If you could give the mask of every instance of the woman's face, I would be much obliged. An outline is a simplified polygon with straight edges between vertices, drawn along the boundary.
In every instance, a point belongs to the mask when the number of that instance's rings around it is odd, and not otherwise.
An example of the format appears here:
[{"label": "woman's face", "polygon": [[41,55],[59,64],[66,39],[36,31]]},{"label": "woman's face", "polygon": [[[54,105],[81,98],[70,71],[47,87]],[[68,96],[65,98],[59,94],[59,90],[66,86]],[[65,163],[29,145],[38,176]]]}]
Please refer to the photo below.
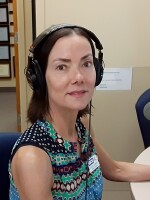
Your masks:
[{"label": "woman's face", "polygon": [[93,95],[96,77],[95,66],[94,68],[92,50],[89,42],[85,37],[74,34],[72,35],[63,37],[57,40],[49,55],[48,59],[48,63],[46,73],[46,81],[48,90],[49,104],[52,111],[59,110],[59,111],[63,110],[67,113],[67,110],[72,111],[77,111],[84,109],[90,101]]}]

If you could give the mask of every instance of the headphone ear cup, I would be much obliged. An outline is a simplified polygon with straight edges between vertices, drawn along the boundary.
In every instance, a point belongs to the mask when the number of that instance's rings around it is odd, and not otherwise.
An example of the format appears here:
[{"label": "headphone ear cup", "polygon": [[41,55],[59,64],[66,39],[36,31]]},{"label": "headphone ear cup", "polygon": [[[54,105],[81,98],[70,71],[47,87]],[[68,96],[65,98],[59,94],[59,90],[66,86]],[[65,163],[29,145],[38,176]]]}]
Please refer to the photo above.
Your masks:
[{"label": "headphone ear cup", "polygon": [[35,91],[36,89],[36,83],[35,85],[36,81],[36,77],[32,69],[30,68],[26,68],[26,72],[25,72],[27,80],[31,88],[31,89]]},{"label": "headphone ear cup", "polygon": [[27,79],[30,86],[33,91],[38,91],[44,94],[46,93],[44,93],[45,91],[45,80],[39,64],[37,60],[32,60],[34,59],[29,58],[28,65],[27,69],[26,74]]},{"label": "headphone ear cup", "polygon": [[103,76],[103,72],[104,70],[102,62],[101,62],[96,58],[94,58],[94,64],[96,72],[96,78],[95,87],[99,85],[101,83]]}]

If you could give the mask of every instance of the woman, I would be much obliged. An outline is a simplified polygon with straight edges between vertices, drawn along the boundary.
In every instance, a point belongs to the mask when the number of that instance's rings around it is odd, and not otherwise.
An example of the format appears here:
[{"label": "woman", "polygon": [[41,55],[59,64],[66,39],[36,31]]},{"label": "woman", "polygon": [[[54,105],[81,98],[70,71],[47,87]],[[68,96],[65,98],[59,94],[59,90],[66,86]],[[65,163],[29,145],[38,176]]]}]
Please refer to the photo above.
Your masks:
[{"label": "woman", "polygon": [[[87,116],[90,112],[90,104],[95,86],[99,84],[102,74],[102,46],[94,34],[85,28],[72,25],[56,25],[45,31],[36,39],[30,50],[29,61],[26,73],[27,79],[33,90],[33,94],[30,103],[28,111],[28,119],[32,124],[18,140],[13,149],[10,165],[10,199],[15,200],[62,200],[84,199],[93,200],[97,200],[101,199],[102,195],[103,182],[102,175],[110,180],[119,181],[137,181],[150,180],[150,167],[146,166],[114,161],[109,156],[100,146],[96,140],[93,133],[90,136],[88,131],[89,127]],[[99,51],[98,59],[95,56],[95,52],[93,39]]]}]

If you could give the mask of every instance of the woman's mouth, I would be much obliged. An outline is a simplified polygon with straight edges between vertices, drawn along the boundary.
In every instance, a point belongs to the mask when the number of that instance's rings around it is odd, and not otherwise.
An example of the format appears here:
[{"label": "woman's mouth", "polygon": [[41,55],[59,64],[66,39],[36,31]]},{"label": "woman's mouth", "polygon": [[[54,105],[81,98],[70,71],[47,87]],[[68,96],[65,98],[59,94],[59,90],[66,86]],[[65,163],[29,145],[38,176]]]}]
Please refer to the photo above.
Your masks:
[{"label": "woman's mouth", "polygon": [[67,93],[72,96],[79,97],[83,96],[86,92],[85,90],[82,90],[78,91],[74,91]]}]

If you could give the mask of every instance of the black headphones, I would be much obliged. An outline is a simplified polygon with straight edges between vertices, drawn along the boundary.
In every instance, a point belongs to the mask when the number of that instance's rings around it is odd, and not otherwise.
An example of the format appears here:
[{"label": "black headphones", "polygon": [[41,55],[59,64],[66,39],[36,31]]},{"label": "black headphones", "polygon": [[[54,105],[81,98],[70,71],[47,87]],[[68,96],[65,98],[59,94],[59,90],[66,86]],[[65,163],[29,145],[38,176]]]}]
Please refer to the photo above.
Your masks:
[{"label": "black headphones", "polygon": [[39,66],[38,60],[34,59],[34,55],[35,51],[45,40],[45,39],[53,33],[63,28],[79,28],[85,31],[89,36],[92,41],[94,41],[95,45],[98,50],[98,58],[95,57],[94,60],[94,64],[96,72],[96,79],[95,86],[98,86],[100,83],[103,77],[103,73],[104,69],[103,64],[103,53],[100,51],[103,49],[102,45],[99,40],[94,33],[87,29],[83,27],[75,25],[69,24],[56,24],[58,25],[54,25],[42,32],[34,41],[32,45],[29,50],[30,52],[30,53],[28,57],[28,65],[26,69],[25,70],[25,74],[30,85],[30,87],[34,90],[32,91],[37,91],[42,92],[45,97],[46,86],[45,75],[44,75],[40,65]]}]

